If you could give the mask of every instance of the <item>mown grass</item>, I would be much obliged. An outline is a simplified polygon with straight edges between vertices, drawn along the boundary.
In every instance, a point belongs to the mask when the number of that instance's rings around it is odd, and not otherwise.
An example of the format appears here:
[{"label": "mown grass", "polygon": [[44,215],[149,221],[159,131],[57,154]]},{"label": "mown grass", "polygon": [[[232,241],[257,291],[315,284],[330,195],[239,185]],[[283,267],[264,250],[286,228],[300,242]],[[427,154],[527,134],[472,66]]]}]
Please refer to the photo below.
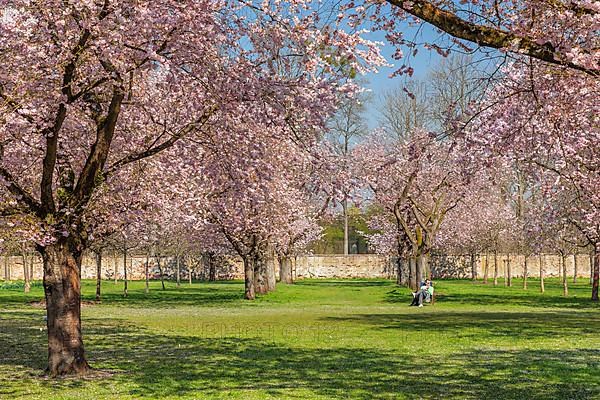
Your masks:
[{"label": "mown grass", "polygon": [[[42,377],[47,348],[42,309],[28,303],[43,299],[42,287],[36,286],[26,296],[17,288],[0,289],[0,399],[116,399],[162,398],[219,399],[600,399],[600,308],[589,300],[590,286],[585,278],[570,288],[570,296],[564,299],[558,280],[546,280],[547,292],[540,295],[536,280],[530,280],[530,289],[524,292],[518,279],[510,289],[466,281],[437,281],[438,302],[423,308],[408,307],[410,291],[383,280],[307,280],[277,287],[277,291],[250,303],[242,299],[243,283],[231,282],[182,284],[180,288],[169,282],[165,291],[154,281],[149,294],[144,293],[142,282],[130,282],[129,298],[122,298],[122,284],[104,281],[102,303],[83,306],[83,325],[87,356],[94,367],[113,374],[94,378],[49,380]],[[93,300],[95,288],[93,281],[84,282],[84,300]]]}]

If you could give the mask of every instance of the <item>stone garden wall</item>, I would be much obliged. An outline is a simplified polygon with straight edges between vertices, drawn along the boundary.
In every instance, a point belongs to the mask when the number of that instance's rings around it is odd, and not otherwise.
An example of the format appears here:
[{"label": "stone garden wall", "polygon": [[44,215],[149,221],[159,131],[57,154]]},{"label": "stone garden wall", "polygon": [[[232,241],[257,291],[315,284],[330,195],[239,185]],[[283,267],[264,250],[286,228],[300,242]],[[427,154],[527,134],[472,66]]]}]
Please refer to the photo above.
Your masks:
[{"label": "stone garden wall", "polygon": [[[311,278],[393,278],[395,274],[395,260],[389,257],[369,254],[359,255],[313,255],[296,257],[295,273],[296,279]],[[188,279],[188,271],[191,271],[193,279],[208,279],[212,277],[217,280],[243,279],[243,268],[241,260],[235,257],[221,257],[210,262],[206,259],[183,257],[180,261],[181,280]],[[471,274],[469,257],[457,256],[432,256],[429,263],[434,278],[470,278]],[[1,256],[0,261],[0,279],[23,279],[23,262],[20,256]],[[103,279],[114,279],[116,273],[120,280],[123,276],[123,256],[107,254],[103,258]],[[140,255],[127,258],[128,278],[133,279],[143,279],[146,256]],[[492,254],[478,257],[477,262],[478,277],[482,279],[487,264],[489,269],[488,276],[492,279],[494,268],[494,259]],[[559,272],[558,266],[560,258],[556,255],[542,255],[546,276],[557,276]],[[96,278],[95,258],[85,256],[82,265],[82,276],[86,279]],[[578,276],[590,277],[590,256],[586,254],[577,255]],[[519,255],[510,255],[512,276],[518,277],[523,275],[524,257]],[[176,259],[172,258],[163,258],[160,263],[166,278],[173,278],[176,270]],[[535,277],[539,276],[540,256],[528,257],[529,276]],[[509,255],[498,254],[498,276],[503,277]],[[39,257],[34,257],[33,267],[34,279],[42,279],[42,265]],[[150,277],[159,278],[159,269],[155,258],[149,258]],[[574,269],[574,256],[570,255],[566,260],[567,274],[572,277]],[[29,260],[26,265],[31,268]]]}]

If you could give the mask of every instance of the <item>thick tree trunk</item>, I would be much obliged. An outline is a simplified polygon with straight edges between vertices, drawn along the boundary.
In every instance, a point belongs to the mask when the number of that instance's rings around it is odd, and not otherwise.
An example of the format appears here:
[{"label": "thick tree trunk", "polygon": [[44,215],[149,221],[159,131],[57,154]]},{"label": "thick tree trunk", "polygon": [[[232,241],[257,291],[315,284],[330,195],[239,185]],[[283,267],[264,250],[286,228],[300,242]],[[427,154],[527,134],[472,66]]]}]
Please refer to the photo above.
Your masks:
[{"label": "thick tree trunk", "polygon": [[563,296],[568,296],[568,281],[566,263],[567,259],[567,255],[565,254],[566,255],[561,255],[561,260],[563,276],[562,275],[563,291]]},{"label": "thick tree trunk", "polygon": [[256,294],[265,294],[269,292],[273,289],[271,285],[271,281],[274,280],[274,271],[272,272],[269,270],[273,269],[273,263],[270,263],[265,252],[259,250],[254,253],[253,259],[254,267],[254,286]]},{"label": "thick tree trunk", "polygon": [[180,286],[180,258],[178,254],[176,257],[176,285],[178,289]]},{"label": "thick tree trunk", "polygon": [[600,272],[600,242],[594,244],[594,255],[593,270],[592,293],[592,301],[599,301],[599,296],[598,292]]},{"label": "thick tree trunk", "polygon": [[187,266],[188,274],[189,285],[192,285],[192,261],[191,257],[188,257],[186,262]]},{"label": "thick tree trunk", "polygon": [[396,284],[401,285],[405,284],[405,278],[403,275],[403,261],[402,257],[398,256],[396,259]]},{"label": "thick tree trunk", "polygon": [[287,284],[293,284],[292,267],[292,261],[290,257],[286,255],[284,255],[279,258],[280,268],[280,282]]},{"label": "thick tree trunk", "polygon": [[245,279],[245,299],[250,300],[255,300],[254,274],[254,264],[252,256],[244,256],[243,260]]},{"label": "thick tree trunk", "polygon": [[574,269],[573,276],[573,282],[574,284],[577,283],[578,267],[577,253],[573,254],[573,265]]},{"label": "thick tree trunk", "polygon": [[485,264],[483,282],[484,284],[488,284],[489,268],[489,253],[486,252],[485,259]]},{"label": "thick tree trunk", "polygon": [[268,255],[266,262],[267,271],[266,271],[268,290],[270,292],[276,290],[276,274],[275,257],[274,252],[270,251]]},{"label": "thick tree trunk", "polygon": [[148,294],[149,292],[149,263],[150,255],[148,252],[146,255],[145,269],[145,293]]},{"label": "thick tree trunk", "polygon": [[413,291],[417,291],[418,289],[417,287],[418,285],[416,272],[417,268],[416,263],[417,265],[416,258],[414,257],[410,257],[409,260],[409,286]]},{"label": "thick tree trunk", "polygon": [[507,257],[506,263],[507,285],[508,287],[512,287],[512,272],[511,265],[510,252]]},{"label": "thick tree trunk", "polygon": [[497,286],[498,284],[498,262],[497,251],[494,251],[494,273],[493,282],[494,286]]},{"label": "thick tree trunk", "polygon": [[523,276],[523,289],[527,289],[528,270],[528,257],[526,254],[524,259]]},{"label": "thick tree trunk", "polygon": [[472,280],[475,281],[477,280],[477,272],[476,259],[476,255],[472,253],[471,255],[470,253],[470,266],[471,270]]},{"label": "thick tree trunk", "polygon": [[423,274],[425,270],[426,256],[422,254],[417,257],[416,270],[416,278],[417,286],[418,284],[419,286],[423,279]]},{"label": "thick tree trunk", "polygon": [[101,300],[101,284],[102,262],[102,252],[103,251],[99,250],[95,252],[96,260],[96,294],[95,298],[97,302]]},{"label": "thick tree trunk", "polygon": [[31,285],[30,284],[30,280],[28,268],[28,260],[27,255],[23,252],[21,256],[22,258],[23,267],[24,279],[24,292],[29,294]]},{"label": "thick tree trunk", "polygon": [[544,293],[545,289],[544,282],[544,268],[545,260],[544,256],[540,254],[539,257],[539,265],[540,285],[540,292],[543,293]]},{"label": "thick tree trunk", "polygon": [[44,269],[44,287],[47,312],[48,352],[48,360],[47,373],[51,376],[86,374],[90,368],[85,358],[83,342],[81,331],[80,306],[80,272],[81,254],[75,252],[68,243],[60,241],[41,250]]}]

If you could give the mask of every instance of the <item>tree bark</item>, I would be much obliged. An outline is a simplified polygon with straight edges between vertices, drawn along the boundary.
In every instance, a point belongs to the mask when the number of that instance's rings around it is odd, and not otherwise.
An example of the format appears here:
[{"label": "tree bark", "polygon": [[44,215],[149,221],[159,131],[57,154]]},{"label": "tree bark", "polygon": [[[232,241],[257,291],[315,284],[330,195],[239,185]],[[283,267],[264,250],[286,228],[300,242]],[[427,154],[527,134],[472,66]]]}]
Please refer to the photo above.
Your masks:
[{"label": "tree bark", "polygon": [[577,253],[573,254],[573,265],[574,269],[573,276],[573,282],[574,284],[577,283],[578,268]]},{"label": "tree bark", "polygon": [[149,292],[149,263],[150,255],[147,251],[146,255],[145,270],[145,293],[148,294]]},{"label": "tree bark", "polygon": [[425,259],[426,255],[421,254],[417,257],[416,268],[416,277],[417,289],[423,279],[423,273],[425,269],[426,257]]},{"label": "tree bark", "polygon": [[343,242],[344,248],[344,255],[348,255],[349,253],[349,245],[348,224],[348,216],[347,203],[347,199],[344,199],[342,203],[343,210],[344,228],[344,244]]},{"label": "tree bark", "polygon": [[417,262],[415,257],[410,257],[409,260],[409,287],[410,287],[412,291],[417,291],[417,286],[418,284],[416,276],[416,266]]},{"label": "tree bark", "polygon": [[544,293],[545,289],[544,282],[544,268],[545,260],[543,255],[541,253],[539,256],[539,265],[540,285],[540,292],[543,293]]},{"label": "tree bark", "polygon": [[101,284],[102,262],[102,250],[99,250],[95,252],[96,260],[96,293],[95,300],[100,302],[101,298]]},{"label": "tree bark", "polygon": [[30,267],[29,274],[30,282],[33,282],[34,278],[34,263],[35,255],[33,252],[29,258]]},{"label": "tree bark", "polygon": [[560,256],[561,260],[563,276],[562,275],[563,291],[563,296],[568,296],[568,281],[566,263],[567,259],[567,255],[565,254]]},{"label": "tree bark", "polygon": [[526,254],[524,259],[523,278],[523,289],[527,289],[528,270],[528,257]]},{"label": "tree bark", "polygon": [[511,265],[510,252],[507,257],[506,263],[507,285],[508,287],[512,287],[512,272]]},{"label": "tree bark", "polygon": [[253,260],[251,256],[244,256],[243,260],[245,279],[245,299],[250,300],[255,300],[254,274],[254,265]]},{"label": "tree bark", "polygon": [[497,251],[494,251],[494,273],[493,282],[494,286],[497,286],[498,284],[498,266]]},{"label": "tree bark", "polygon": [[269,264],[265,252],[260,250],[256,250],[253,255],[254,273],[254,286],[256,294],[267,294],[270,290]]},{"label": "tree bark", "polygon": [[470,263],[472,278],[473,282],[477,280],[477,274],[476,259],[476,255],[473,253],[471,253],[470,256]]},{"label": "tree bark", "polygon": [[176,285],[178,289],[180,286],[180,259],[179,255],[176,255]]},{"label": "tree bark", "polygon": [[128,297],[128,286],[127,267],[127,250],[126,243],[125,243],[123,255],[123,259],[124,267],[123,265],[124,271],[124,289],[123,293],[124,297]]},{"label": "tree bark", "polygon": [[46,372],[51,376],[72,375],[79,375],[87,373],[90,369],[85,357],[83,341],[81,332],[80,301],[81,288],[80,275],[81,253],[74,250],[74,245],[65,241],[60,241],[41,249],[44,269],[44,275],[43,279],[47,312],[48,352],[48,364]]},{"label": "tree bark", "polygon": [[402,257],[398,256],[397,255],[396,262],[396,284],[401,285],[405,284],[405,278],[403,275],[403,261]]},{"label": "tree bark", "polygon": [[114,280],[115,286],[118,282],[118,261],[117,252],[116,249],[114,253],[113,253],[114,271]]},{"label": "tree bark", "polygon": [[558,274],[559,282],[562,277],[563,274],[562,269],[562,261],[561,256],[562,255],[558,254]]},{"label": "tree bark", "polygon": [[[4,271],[5,281],[10,281],[11,279],[11,270],[9,261],[9,257],[10,256],[6,255],[4,257]],[[592,260],[592,257],[590,257],[590,260]],[[591,283],[591,278],[590,281]]]},{"label": "tree bark", "polygon": [[161,256],[159,255],[157,255],[157,265],[159,269],[160,278],[161,280],[162,290],[165,290],[164,276],[163,269],[161,263]]},{"label": "tree bark", "polygon": [[30,291],[30,286],[31,288],[28,267],[28,260],[27,256],[25,252],[24,251],[21,255],[23,265],[24,281],[24,293],[29,293]]},{"label": "tree bark", "polygon": [[266,261],[266,265],[267,271],[266,269],[267,287],[269,292],[276,290],[276,279],[275,260],[275,256],[273,251],[269,251]]},{"label": "tree bark", "polygon": [[485,264],[483,282],[484,284],[488,284],[489,266],[489,253],[486,252],[485,259]]},{"label": "tree bark", "polygon": [[290,257],[286,255],[284,255],[279,258],[280,268],[280,282],[287,284],[293,284],[292,267],[292,261]]},{"label": "tree bark", "polygon": [[599,301],[598,289],[599,285],[600,269],[600,241],[594,244],[593,280],[592,283],[592,301]]},{"label": "tree bark", "polygon": [[590,285],[593,285],[594,275],[594,253],[592,250],[589,255],[590,276],[589,281]]}]

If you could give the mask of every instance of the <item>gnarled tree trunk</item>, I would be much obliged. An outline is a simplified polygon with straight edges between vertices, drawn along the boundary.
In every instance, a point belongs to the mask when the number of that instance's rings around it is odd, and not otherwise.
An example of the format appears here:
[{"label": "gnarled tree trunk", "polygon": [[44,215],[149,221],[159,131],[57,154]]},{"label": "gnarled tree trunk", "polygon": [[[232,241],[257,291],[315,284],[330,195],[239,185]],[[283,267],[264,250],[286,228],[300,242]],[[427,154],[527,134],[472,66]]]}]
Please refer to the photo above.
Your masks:
[{"label": "gnarled tree trunk", "polygon": [[409,262],[409,286],[413,291],[417,291],[418,281],[417,283],[416,271],[417,267],[416,266],[417,262],[415,257],[410,257]]},{"label": "gnarled tree trunk", "polygon": [[274,270],[272,274],[271,273],[272,265],[267,258],[266,254],[262,251],[258,251],[254,253],[254,282],[255,292],[258,294],[265,294],[269,292],[273,289],[271,286],[271,275],[274,277]]},{"label": "gnarled tree trunk", "polygon": [[80,300],[81,289],[80,282],[80,275],[81,253],[75,250],[75,245],[67,238],[40,249],[43,258],[44,274],[43,278],[47,313],[48,351],[48,360],[47,373],[51,376],[56,376],[88,373],[90,368],[85,358],[81,327]]},{"label": "gnarled tree trunk", "polygon": [[290,257],[286,255],[282,255],[284,256],[279,257],[280,282],[287,284],[293,284],[292,267],[292,261]]}]

